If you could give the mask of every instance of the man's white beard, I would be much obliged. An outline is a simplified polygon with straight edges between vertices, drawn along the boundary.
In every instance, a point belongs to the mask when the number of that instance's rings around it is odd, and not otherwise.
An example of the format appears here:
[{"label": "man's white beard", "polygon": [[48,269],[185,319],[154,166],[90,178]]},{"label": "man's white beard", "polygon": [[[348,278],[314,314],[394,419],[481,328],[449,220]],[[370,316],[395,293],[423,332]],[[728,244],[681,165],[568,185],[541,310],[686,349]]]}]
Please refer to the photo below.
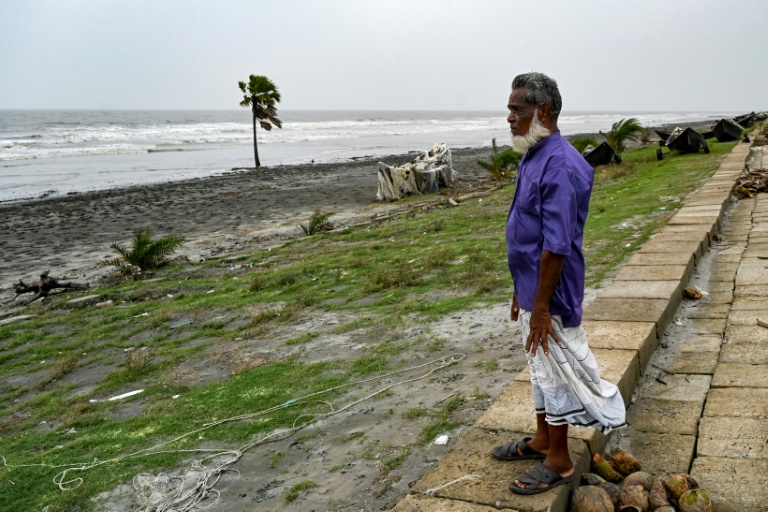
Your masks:
[{"label": "man's white beard", "polygon": [[511,134],[511,145],[514,150],[520,153],[525,153],[532,147],[539,142],[550,135],[552,134],[548,129],[544,127],[538,119],[538,116],[534,114],[528,132],[524,135],[517,135]]}]

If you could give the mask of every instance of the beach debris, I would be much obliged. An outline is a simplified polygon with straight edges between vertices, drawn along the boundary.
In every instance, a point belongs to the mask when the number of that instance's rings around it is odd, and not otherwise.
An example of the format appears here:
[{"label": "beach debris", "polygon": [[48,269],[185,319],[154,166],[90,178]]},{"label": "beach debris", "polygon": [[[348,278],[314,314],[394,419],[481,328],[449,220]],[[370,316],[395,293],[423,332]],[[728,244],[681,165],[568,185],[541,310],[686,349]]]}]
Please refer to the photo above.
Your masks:
[{"label": "beach debris", "polygon": [[573,495],[571,503],[571,512],[613,512],[614,505],[608,493],[602,488],[595,486],[583,486],[576,489]]},{"label": "beach debris", "polygon": [[439,435],[434,442],[435,445],[445,445],[447,444],[449,440],[449,436],[447,435]]},{"label": "beach debris", "polygon": [[71,281],[61,282],[56,278],[49,276],[49,271],[44,271],[37,282],[29,284],[20,279],[18,283],[14,285],[14,291],[16,295],[9,302],[14,302],[21,294],[32,293],[36,294],[32,298],[23,303],[27,305],[37,300],[47,298],[49,293],[55,289],[59,289],[63,293],[87,289],[89,288],[89,283],[79,283]]},{"label": "beach debris", "polygon": [[768,170],[764,169],[756,169],[752,170],[747,166],[745,170],[738,179],[733,192],[737,199],[753,198],[758,193],[768,191]]},{"label": "beach debris", "polygon": [[450,149],[443,143],[433,145],[431,149],[417,156],[412,162],[399,166],[391,166],[382,162],[378,162],[378,190],[376,196],[377,201],[394,201],[410,195],[437,192],[440,187],[449,187],[453,185],[456,173],[453,168]]},{"label": "beach debris", "polygon": [[694,288],[689,287],[684,289],[683,294],[686,299],[697,300],[702,297],[702,293],[698,290]]},{"label": "beach debris", "polygon": [[641,485],[633,485],[628,487],[622,487],[619,498],[619,510],[632,510],[634,509],[628,507],[634,507],[635,512],[646,512],[649,507],[649,494]]},{"label": "beach debris", "polygon": [[145,390],[143,389],[138,389],[140,390],[136,390],[128,392],[109,398],[108,401],[113,401],[122,399],[127,398],[141,393]]},{"label": "beach debris", "polygon": [[[689,474],[679,474],[670,477],[663,473],[655,477],[650,473],[638,470],[626,475],[620,483],[605,482],[598,474],[583,473],[582,478],[587,485],[576,488],[572,499],[571,510],[575,512],[617,511],[628,512],[713,512],[712,504],[708,495]],[[630,453],[616,447],[605,459],[597,452],[593,458],[593,471],[596,465],[616,469],[623,467],[625,471],[641,465]],[[606,497],[611,502],[609,507]]]}]

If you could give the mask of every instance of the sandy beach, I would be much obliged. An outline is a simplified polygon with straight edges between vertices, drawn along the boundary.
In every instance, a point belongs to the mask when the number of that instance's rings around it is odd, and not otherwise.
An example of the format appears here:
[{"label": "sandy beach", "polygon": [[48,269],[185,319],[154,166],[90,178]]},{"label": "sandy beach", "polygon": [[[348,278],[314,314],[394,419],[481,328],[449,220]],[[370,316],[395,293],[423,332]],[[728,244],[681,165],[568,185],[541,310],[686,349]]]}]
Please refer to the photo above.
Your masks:
[{"label": "sandy beach", "polygon": [[[63,197],[0,204],[0,287],[6,289],[21,278],[30,279],[49,269],[52,275],[89,280],[106,269],[94,267],[102,258],[115,256],[109,245],[114,242],[128,243],[134,230],[140,227],[150,227],[156,236],[181,235],[188,239],[181,253],[193,259],[199,259],[227,248],[243,248],[263,243],[274,243],[300,234],[296,224],[307,219],[316,210],[336,212],[331,220],[340,226],[383,209],[395,207],[396,203],[376,202],[378,160],[397,165],[412,160],[417,153],[382,158],[362,159],[341,163],[264,167],[259,170],[237,170],[227,175],[143,186],[75,194]],[[476,164],[477,158],[487,158],[489,148],[453,150],[454,167],[458,174],[456,189],[461,192],[486,185],[487,172]]]}]

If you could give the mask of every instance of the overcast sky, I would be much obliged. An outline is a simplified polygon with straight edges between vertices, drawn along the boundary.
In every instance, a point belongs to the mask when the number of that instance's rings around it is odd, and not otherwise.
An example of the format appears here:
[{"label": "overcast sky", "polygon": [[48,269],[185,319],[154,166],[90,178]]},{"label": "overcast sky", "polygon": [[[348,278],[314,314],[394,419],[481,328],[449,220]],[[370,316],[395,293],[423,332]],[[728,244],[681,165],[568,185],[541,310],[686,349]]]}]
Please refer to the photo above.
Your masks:
[{"label": "overcast sky", "polygon": [[266,75],[277,84],[283,97],[280,109],[499,110],[505,107],[511,79],[518,73],[535,70],[552,75],[560,84],[565,110],[628,110],[735,111],[768,110],[765,90],[768,83],[768,3],[764,0],[640,0],[636,1],[596,0],[242,0],[0,0],[0,109],[236,109],[241,96],[236,83],[252,74]]}]

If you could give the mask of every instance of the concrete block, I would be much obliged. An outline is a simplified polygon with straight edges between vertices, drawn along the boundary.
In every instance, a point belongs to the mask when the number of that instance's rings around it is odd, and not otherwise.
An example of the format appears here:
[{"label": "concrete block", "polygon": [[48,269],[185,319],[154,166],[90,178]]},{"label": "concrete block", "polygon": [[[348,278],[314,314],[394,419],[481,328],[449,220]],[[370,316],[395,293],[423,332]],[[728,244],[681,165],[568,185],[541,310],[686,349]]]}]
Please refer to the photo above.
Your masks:
[{"label": "concrete block", "polygon": [[760,419],[737,417],[708,417],[702,418],[700,423],[697,450],[697,456],[706,456],[736,458],[768,458],[768,430],[765,425],[765,421]]},{"label": "concrete block", "polygon": [[[531,461],[503,462],[495,459],[489,454],[495,446],[520,438],[522,434],[511,432],[503,432],[493,433],[481,428],[473,427],[466,431],[454,449],[447,454],[432,471],[428,472],[410,491],[414,494],[423,494],[446,499],[458,500],[501,509],[505,508],[525,512],[563,511],[567,509],[569,494],[580,478],[578,477],[569,485],[560,486],[548,492],[532,496],[522,496],[512,493],[507,486],[518,476],[525,473],[533,465]],[[575,440],[569,440],[570,454],[578,474],[589,470],[590,456],[585,443]]]},{"label": "concrete block", "polygon": [[722,346],[722,350],[720,354],[720,362],[739,363],[748,363],[752,365],[768,365],[768,343],[745,342],[745,341],[737,343],[727,343]]},{"label": "concrete block", "polygon": [[687,321],[695,335],[706,335],[713,334],[720,335],[725,331],[727,322],[725,318],[720,318],[716,319],[692,319]]},{"label": "concrete block", "polygon": [[692,254],[679,252],[671,252],[667,253],[635,253],[627,262],[628,265],[643,265],[647,266],[654,265],[681,265],[685,266],[687,270],[693,271],[694,258]]},{"label": "concrete block", "polygon": [[709,281],[704,288],[704,290],[711,293],[719,291],[731,291],[734,289],[734,285],[732,281],[728,282],[722,281]]},{"label": "concrete block", "polygon": [[693,254],[696,262],[703,254],[703,250],[701,241],[695,240],[687,240],[675,242],[671,242],[667,240],[661,240],[649,239],[638,251],[638,253],[674,253]]},{"label": "concrete block", "polygon": [[768,366],[764,365],[741,364],[720,362],[712,378],[712,387],[740,387],[763,388],[768,388]]},{"label": "concrete block", "polygon": [[728,326],[757,326],[757,319],[762,316],[764,320],[768,321],[768,315],[756,310],[741,310],[737,311],[730,311],[728,318]]},{"label": "concrete block", "polygon": [[655,475],[662,473],[669,474],[687,473],[694,456],[694,449],[696,441],[696,437],[692,435],[669,433],[643,432],[630,427],[626,433],[626,437],[622,437],[619,441],[619,446],[633,455],[642,465],[642,469]]},{"label": "concrete block", "polygon": [[660,326],[664,326],[669,322],[676,307],[672,307],[669,301],[662,299],[630,299],[598,296],[584,314],[584,320],[592,321],[650,322],[657,325],[657,333]]},{"label": "concrete block", "polygon": [[713,510],[720,512],[765,512],[768,501],[768,459],[736,459],[720,457],[699,457],[694,460],[691,470],[691,475],[708,494],[713,503]]},{"label": "concrete block", "polygon": [[733,300],[733,290],[725,290],[727,291],[708,292],[708,294],[703,296],[699,299],[695,301],[698,304],[731,304]]},{"label": "concrete block", "polygon": [[637,352],[628,350],[616,350],[594,349],[593,353],[598,363],[601,378],[607,381],[617,385],[621,393],[625,406],[628,406],[640,375],[639,363]]},{"label": "concrete block", "polygon": [[675,281],[680,282],[685,280],[686,266],[682,265],[664,265],[640,266],[624,265],[615,277],[615,281]]},{"label": "concrete block", "polygon": [[718,281],[722,281],[730,283],[731,285],[734,283],[736,275],[735,271],[727,270],[717,270],[709,273],[708,278],[709,282]]},{"label": "concrete block", "polygon": [[702,410],[703,403],[686,401],[663,400],[641,397],[627,410],[627,421],[634,431],[682,434],[696,436],[698,431],[698,425]]},{"label": "concrete block", "polygon": [[37,315],[26,314],[28,315],[19,315],[7,318],[0,320],[0,325],[3,325],[18,322],[32,318],[33,318]]},{"label": "concrete block", "polygon": [[[730,325],[727,328],[725,332],[725,338],[727,342],[736,344],[743,343],[768,343],[768,329],[757,325],[755,320],[754,324],[750,326]],[[758,313],[763,315],[763,320],[768,320],[768,315],[762,313]]]},{"label": "concrete block", "polygon": [[766,300],[760,296],[740,296],[738,287],[735,291],[734,301],[731,306],[732,311],[754,310],[761,311],[765,311],[766,307]]},{"label": "concrete block", "polygon": [[720,336],[712,335],[703,335],[699,336],[696,336],[679,341],[674,347],[675,351],[682,352],[714,352],[719,353],[721,349],[722,338]]},{"label": "concrete block", "polygon": [[763,298],[768,297],[768,284],[758,284],[756,285],[741,285],[735,289],[734,294],[735,297],[744,297],[748,296],[761,297]]},{"label": "concrete block", "polygon": [[67,301],[67,304],[71,307],[79,307],[91,304],[95,304],[101,300],[101,295],[90,295],[86,296],[80,297]]},{"label": "concrete block", "polygon": [[[531,437],[536,431],[536,418],[530,381],[519,381],[515,380],[509,385],[478,420],[474,426],[493,431],[505,431],[522,432]],[[599,430],[592,428],[569,428],[569,438],[580,440],[586,443],[591,452],[600,451],[605,447],[606,437]]]},{"label": "concrete block", "polygon": [[665,370],[672,374],[693,374],[712,375],[718,363],[719,355],[717,352],[679,352],[672,355],[672,360],[665,365]]},{"label": "concrete block", "polygon": [[650,358],[657,347],[658,343],[655,324],[648,322],[623,322],[601,321],[583,321],[582,326],[586,332],[588,343],[591,349],[610,349],[633,350],[637,351],[641,374],[644,372]]},{"label": "concrete block", "polygon": [[[600,292],[600,296],[609,297],[632,298],[668,299],[675,297],[679,297],[682,292],[682,284],[679,280],[665,281],[635,280],[622,280],[616,279],[609,285]],[[667,268],[665,267],[631,267],[634,268]]]},{"label": "concrete block", "polygon": [[423,495],[408,495],[395,506],[390,512],[520,512],[508,508],[500,509],[493,507],[454,500],[437,498]]},{"label": "concrete block", "polygon": [[692,375],[675,374],[663,376],[667,385],[654,381],[642,395],[646,398],[653,398],[665,400],[682,401],[688,401],[704,403],[712,378],[707,375]]},{"label": "concrete block", "polygon": [[685,313],[687,317],[693,319],[726,319],[731,308],[731,304],[700,304]]},{"label": "concrete block", "polygon": [[738,417],[744,417],[764,420],[768,419],[768,389],[762,388],[753,389],[749,388],[719,388],[710,390],[707,396],[707,401],[704,410],[704,416],[719,417],[717,416]]}]

